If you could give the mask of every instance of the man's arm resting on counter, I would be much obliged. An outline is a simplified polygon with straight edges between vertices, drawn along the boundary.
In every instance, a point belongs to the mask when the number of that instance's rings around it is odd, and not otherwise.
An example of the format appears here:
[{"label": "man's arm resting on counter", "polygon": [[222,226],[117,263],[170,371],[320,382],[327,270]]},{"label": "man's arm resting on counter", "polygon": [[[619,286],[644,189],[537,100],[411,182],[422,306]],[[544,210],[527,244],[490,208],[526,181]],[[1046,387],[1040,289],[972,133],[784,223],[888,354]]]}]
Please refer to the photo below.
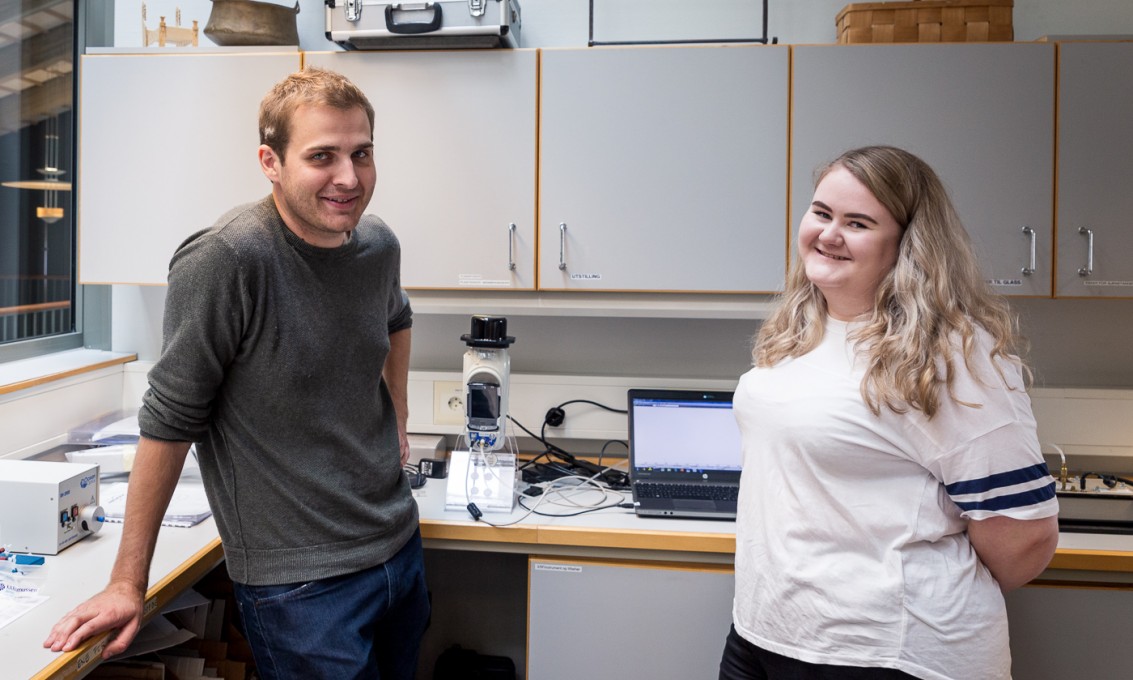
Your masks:
[{"label": "man's arm resting on counter", "polygon": [[411,328],[407,328],[389,335],[390,350],[383,368],[383,376],[394,403],[402,464],[407,463],[409,456],[409,445],[407,429],[408,415],[408,378],[411,342]]},{"label": "man's arm resting on counter", "polygon": [[43,645],[55,651],[72,651],[88,638],[112,629],[120,629],[116,638],[106,646],[102,656],[106,658],[124,651],[139,631],[148,583],[150,566],[162,520],[180,475],[190,444],[186,442],[168,442],[141,437],[130,474],[125,518],[118,552],[108,585],[104,590],[76,607],[55,624]]},{"label": "man's arm resting on counter", "polygon": [[1057,547],[1058,539],[1058,524],[1056,516],[1035,520],[1020,520],[1002,516],[994,516],[986,519],[969,521],[968,532],[972,544],[978,556],[996,579],[1004,593],[1024,585],[1039,575],[1047,567]]}]

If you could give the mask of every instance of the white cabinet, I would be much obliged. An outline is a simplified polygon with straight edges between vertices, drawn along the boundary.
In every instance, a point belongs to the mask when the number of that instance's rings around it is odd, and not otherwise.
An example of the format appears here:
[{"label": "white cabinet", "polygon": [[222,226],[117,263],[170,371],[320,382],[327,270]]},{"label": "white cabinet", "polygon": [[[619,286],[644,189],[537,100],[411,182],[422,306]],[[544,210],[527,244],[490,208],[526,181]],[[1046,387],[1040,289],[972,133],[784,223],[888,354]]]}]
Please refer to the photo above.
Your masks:
[{"label": "white cabinet", "polygon": [[258,105],[271,86],[300,67],[300,53],[256,53],[150,54],[113,54],[83,55],[80,68],[80,128],[78,204],[79,280],[83,283],[119,283],[164,284],[173,250],[190,234],[208,227],[233,206],[265,197],[271,190],[258,165]]},{"label": "white cabinet", "polygon": [[732,620],[734,571],[731,565],[658,563],[531,557],[529,563],[527,678],[542,680],[575,680],[579,678],[674,679],[712,678],[718,675],[720,661]]},{"label": "white cabinet", "polygon": [[814,169],[848,149],[873,143],[900,146],[920,156],[940,174],[981,257],[984,273],[995,289],[1003,294],[1049,296],[1052,290],[1052,258],[1054,46],[1050,44],[967,44],[959,45],[909,45],[807,46],[794,48],[792,120],[791,221],[796,226],[812,199]]},{"label": "white cabinet", "polygon": [[786,195],[788,48],[777,46],[698,46],[543,50],[541,57],[539,184],[539,288],[548,290],[687,291],[767,292],[782,289],[786,256]]},{"label": "white cabinet", "polygon": [[1056,295],[1070,297],[1133,297],[1133,234],[1128,207],[1133,185],[1130,161],[1133,157],[1133,42],[1117,43],[1063,43],[1058,46],[1059,54],[1057,210],[1056,217],[1058,250]]},{"label": "white cabinet", "polygon": [[402,246],[402,284],[411,288],[478,289],[533,289],[535,285],[535,202],[537,50],[486,50],[450,52],[350,52],[307,53],[306,64],[325,67],[343,73],[364,90],[375,109],[375,160],[378,172],[377,187],[368,211],[382,217],[397,234]]}]

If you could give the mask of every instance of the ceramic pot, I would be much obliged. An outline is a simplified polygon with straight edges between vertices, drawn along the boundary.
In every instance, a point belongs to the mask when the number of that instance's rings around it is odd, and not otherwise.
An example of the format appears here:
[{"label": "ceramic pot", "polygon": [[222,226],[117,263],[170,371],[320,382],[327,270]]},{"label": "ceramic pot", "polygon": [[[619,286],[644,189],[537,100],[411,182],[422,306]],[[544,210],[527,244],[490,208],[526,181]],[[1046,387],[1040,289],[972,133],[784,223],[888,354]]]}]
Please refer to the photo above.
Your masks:
[{"label": "ceramic pot", "polygon": [[212,9],[204,32],[206,36],[218,45],[228,46],[279,45],[299,45],[296,17],[300,10],[298,0],[293,8],[252,0],[212,0]]}]

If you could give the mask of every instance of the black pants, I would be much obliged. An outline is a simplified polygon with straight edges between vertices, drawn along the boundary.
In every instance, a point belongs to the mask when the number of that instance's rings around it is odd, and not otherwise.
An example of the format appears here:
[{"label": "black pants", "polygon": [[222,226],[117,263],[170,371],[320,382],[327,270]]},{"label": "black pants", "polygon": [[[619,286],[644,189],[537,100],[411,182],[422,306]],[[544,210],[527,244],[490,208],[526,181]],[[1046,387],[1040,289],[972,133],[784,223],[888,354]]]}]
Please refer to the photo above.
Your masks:
[{"label": "black pants", "polygon": [[815,664],[808,663],[770,652],[752,644],[738,635],[733,625],[727,638],[720,667],[719,680],[892,680],[909,679],[915,677],[894,669]]}]

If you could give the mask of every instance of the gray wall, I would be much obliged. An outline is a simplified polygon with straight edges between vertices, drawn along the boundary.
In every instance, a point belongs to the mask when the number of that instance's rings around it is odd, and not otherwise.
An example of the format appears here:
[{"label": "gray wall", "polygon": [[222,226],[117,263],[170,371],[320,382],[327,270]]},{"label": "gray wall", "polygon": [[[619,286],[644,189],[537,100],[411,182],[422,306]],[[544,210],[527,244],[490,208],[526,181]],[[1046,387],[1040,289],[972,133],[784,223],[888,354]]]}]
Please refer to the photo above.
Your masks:
[{"label": "gray wall", "polygon": [[[750,341],[759,321],[679,319],[528,317],[509,317],[509,333],[518,339],[510,351],[513,372],[530,373],[720,379],[735,379],[750,366]],[[1133,300],[1072,300],[1018,299],[1012,302],[1031,347],[1029,357],[1038,387],[1133,387]],[[458,336],[469,331],[467,316],[421,315],[415,321],[412,365],[415,370],[460,371],[464,347]],[[472,300],[469,313],[493,313],[490,308],[478,308]]]}]

